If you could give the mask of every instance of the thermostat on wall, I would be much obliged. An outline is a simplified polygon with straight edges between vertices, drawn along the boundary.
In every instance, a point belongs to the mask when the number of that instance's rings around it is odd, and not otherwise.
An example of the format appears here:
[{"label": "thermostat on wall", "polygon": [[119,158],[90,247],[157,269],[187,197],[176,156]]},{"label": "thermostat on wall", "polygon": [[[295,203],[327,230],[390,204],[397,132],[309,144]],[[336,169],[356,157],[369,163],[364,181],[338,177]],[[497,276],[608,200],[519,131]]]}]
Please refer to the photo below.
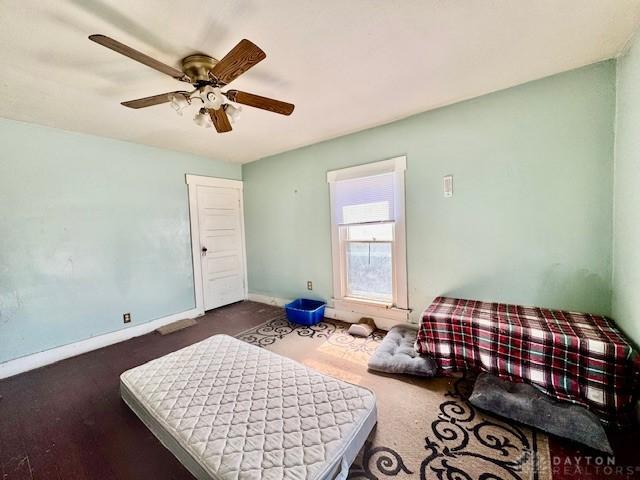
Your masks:
[{"label": "thermostat on wall", "polygon": [[444,198],[448,198],[453,196],[453,177],[452,175],[448,175],[443,177],[443,184]]}]

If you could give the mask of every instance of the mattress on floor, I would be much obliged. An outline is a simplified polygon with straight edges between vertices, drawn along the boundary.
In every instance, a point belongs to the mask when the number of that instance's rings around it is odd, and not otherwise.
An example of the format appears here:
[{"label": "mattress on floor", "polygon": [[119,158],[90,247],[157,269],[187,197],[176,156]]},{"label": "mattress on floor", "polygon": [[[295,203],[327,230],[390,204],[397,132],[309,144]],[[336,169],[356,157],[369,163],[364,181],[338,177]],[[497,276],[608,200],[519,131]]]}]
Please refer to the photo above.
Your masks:
[{"label": "mattress on floor", "polygon": [[257,479],[273,479],[288,478],[318,480],[346,478],[347,468],[354,460],[377,420],[375,395],[370,391],[320,373],[292,360],[225,335],[217,335],[124,372],[120,377],[122,398],[155,435],[198,480]]}]

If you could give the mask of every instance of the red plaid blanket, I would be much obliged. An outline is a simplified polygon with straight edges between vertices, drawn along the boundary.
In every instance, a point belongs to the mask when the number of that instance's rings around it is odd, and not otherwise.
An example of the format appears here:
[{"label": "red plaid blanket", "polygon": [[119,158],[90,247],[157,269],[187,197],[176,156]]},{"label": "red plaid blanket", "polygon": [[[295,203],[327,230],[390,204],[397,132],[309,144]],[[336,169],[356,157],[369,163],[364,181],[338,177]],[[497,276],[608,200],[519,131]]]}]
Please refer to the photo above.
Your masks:
[{"label": "red plaid blanket", "polygon": [[615,325],[605,317],[587,314],[513,305],[439,297],[424,311],[416,342],[416,351],[432,356],[443,371],[473,370],[489,372],[512,381],[530,383],[554,397],[586,406],[608,423],[626,425],[632,417],[640,367],[639,356]]}]

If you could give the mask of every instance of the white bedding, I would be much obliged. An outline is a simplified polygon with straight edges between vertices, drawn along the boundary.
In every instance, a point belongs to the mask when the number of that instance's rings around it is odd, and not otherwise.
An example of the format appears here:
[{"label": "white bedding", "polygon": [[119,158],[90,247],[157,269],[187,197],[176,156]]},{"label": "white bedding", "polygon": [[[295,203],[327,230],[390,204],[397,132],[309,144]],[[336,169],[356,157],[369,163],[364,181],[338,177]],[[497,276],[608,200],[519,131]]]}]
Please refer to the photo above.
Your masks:
[{"label": "white bedding", "polygon": [[121,375],[122,397],[165,446],[200,480],[257,479],[292,479],[325,480],[345,477],[348,469],[376,422],[376,404],[374,395],[371,391],[322,374],[284,357],[225,335],[217,335],[127,371]]}]

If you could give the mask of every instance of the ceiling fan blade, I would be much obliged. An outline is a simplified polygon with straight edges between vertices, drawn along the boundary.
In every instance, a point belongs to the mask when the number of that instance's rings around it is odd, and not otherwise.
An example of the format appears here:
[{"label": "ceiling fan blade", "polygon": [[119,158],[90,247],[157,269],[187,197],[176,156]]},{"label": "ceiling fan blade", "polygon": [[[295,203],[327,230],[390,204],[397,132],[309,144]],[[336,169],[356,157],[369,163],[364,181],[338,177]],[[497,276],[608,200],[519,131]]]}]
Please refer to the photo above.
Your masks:
[{"label": "ceiling fan blade", "polygon": [[121,102],[122,105],[131,108],[136,109],[143,108],[151,106],[169,102],[171,95],[180,93],[183,94],[188,94],[188,92],[183,92],[177,91],[175,92],[170,92],[142,98],[124,102]]},{"label": "ceiling fan blade", "polygon": [[209,74],[216,80],[219,85],[226,85],[264,59],[267,55],[259,47],[247,39],[243,39],[221,60],[210,70]]},{"label": "ceiling fan blade", "polygon": [[290,115],[293,111],[295,107],[293,104],[245,92],[234,90],[229,90],[225,94],[229,100],[242,104],[284,115]]},{"label": "ceiling fan blade", "polygon": [[141,63],[181,81],[191,83],[191,79],[183,72],[179,70],[154,59],[151,57],[111,38],[100,34],[94,34],[87,37],[91,40],[101,45]]},{"label": "ceiling fan blade", "polygon": [[231,131],[232,129],[229,119],[223,108],[219,108],[218,110],[212,109],[208,110],[212,121],[215,128],[218,133],[223,133]]}]

